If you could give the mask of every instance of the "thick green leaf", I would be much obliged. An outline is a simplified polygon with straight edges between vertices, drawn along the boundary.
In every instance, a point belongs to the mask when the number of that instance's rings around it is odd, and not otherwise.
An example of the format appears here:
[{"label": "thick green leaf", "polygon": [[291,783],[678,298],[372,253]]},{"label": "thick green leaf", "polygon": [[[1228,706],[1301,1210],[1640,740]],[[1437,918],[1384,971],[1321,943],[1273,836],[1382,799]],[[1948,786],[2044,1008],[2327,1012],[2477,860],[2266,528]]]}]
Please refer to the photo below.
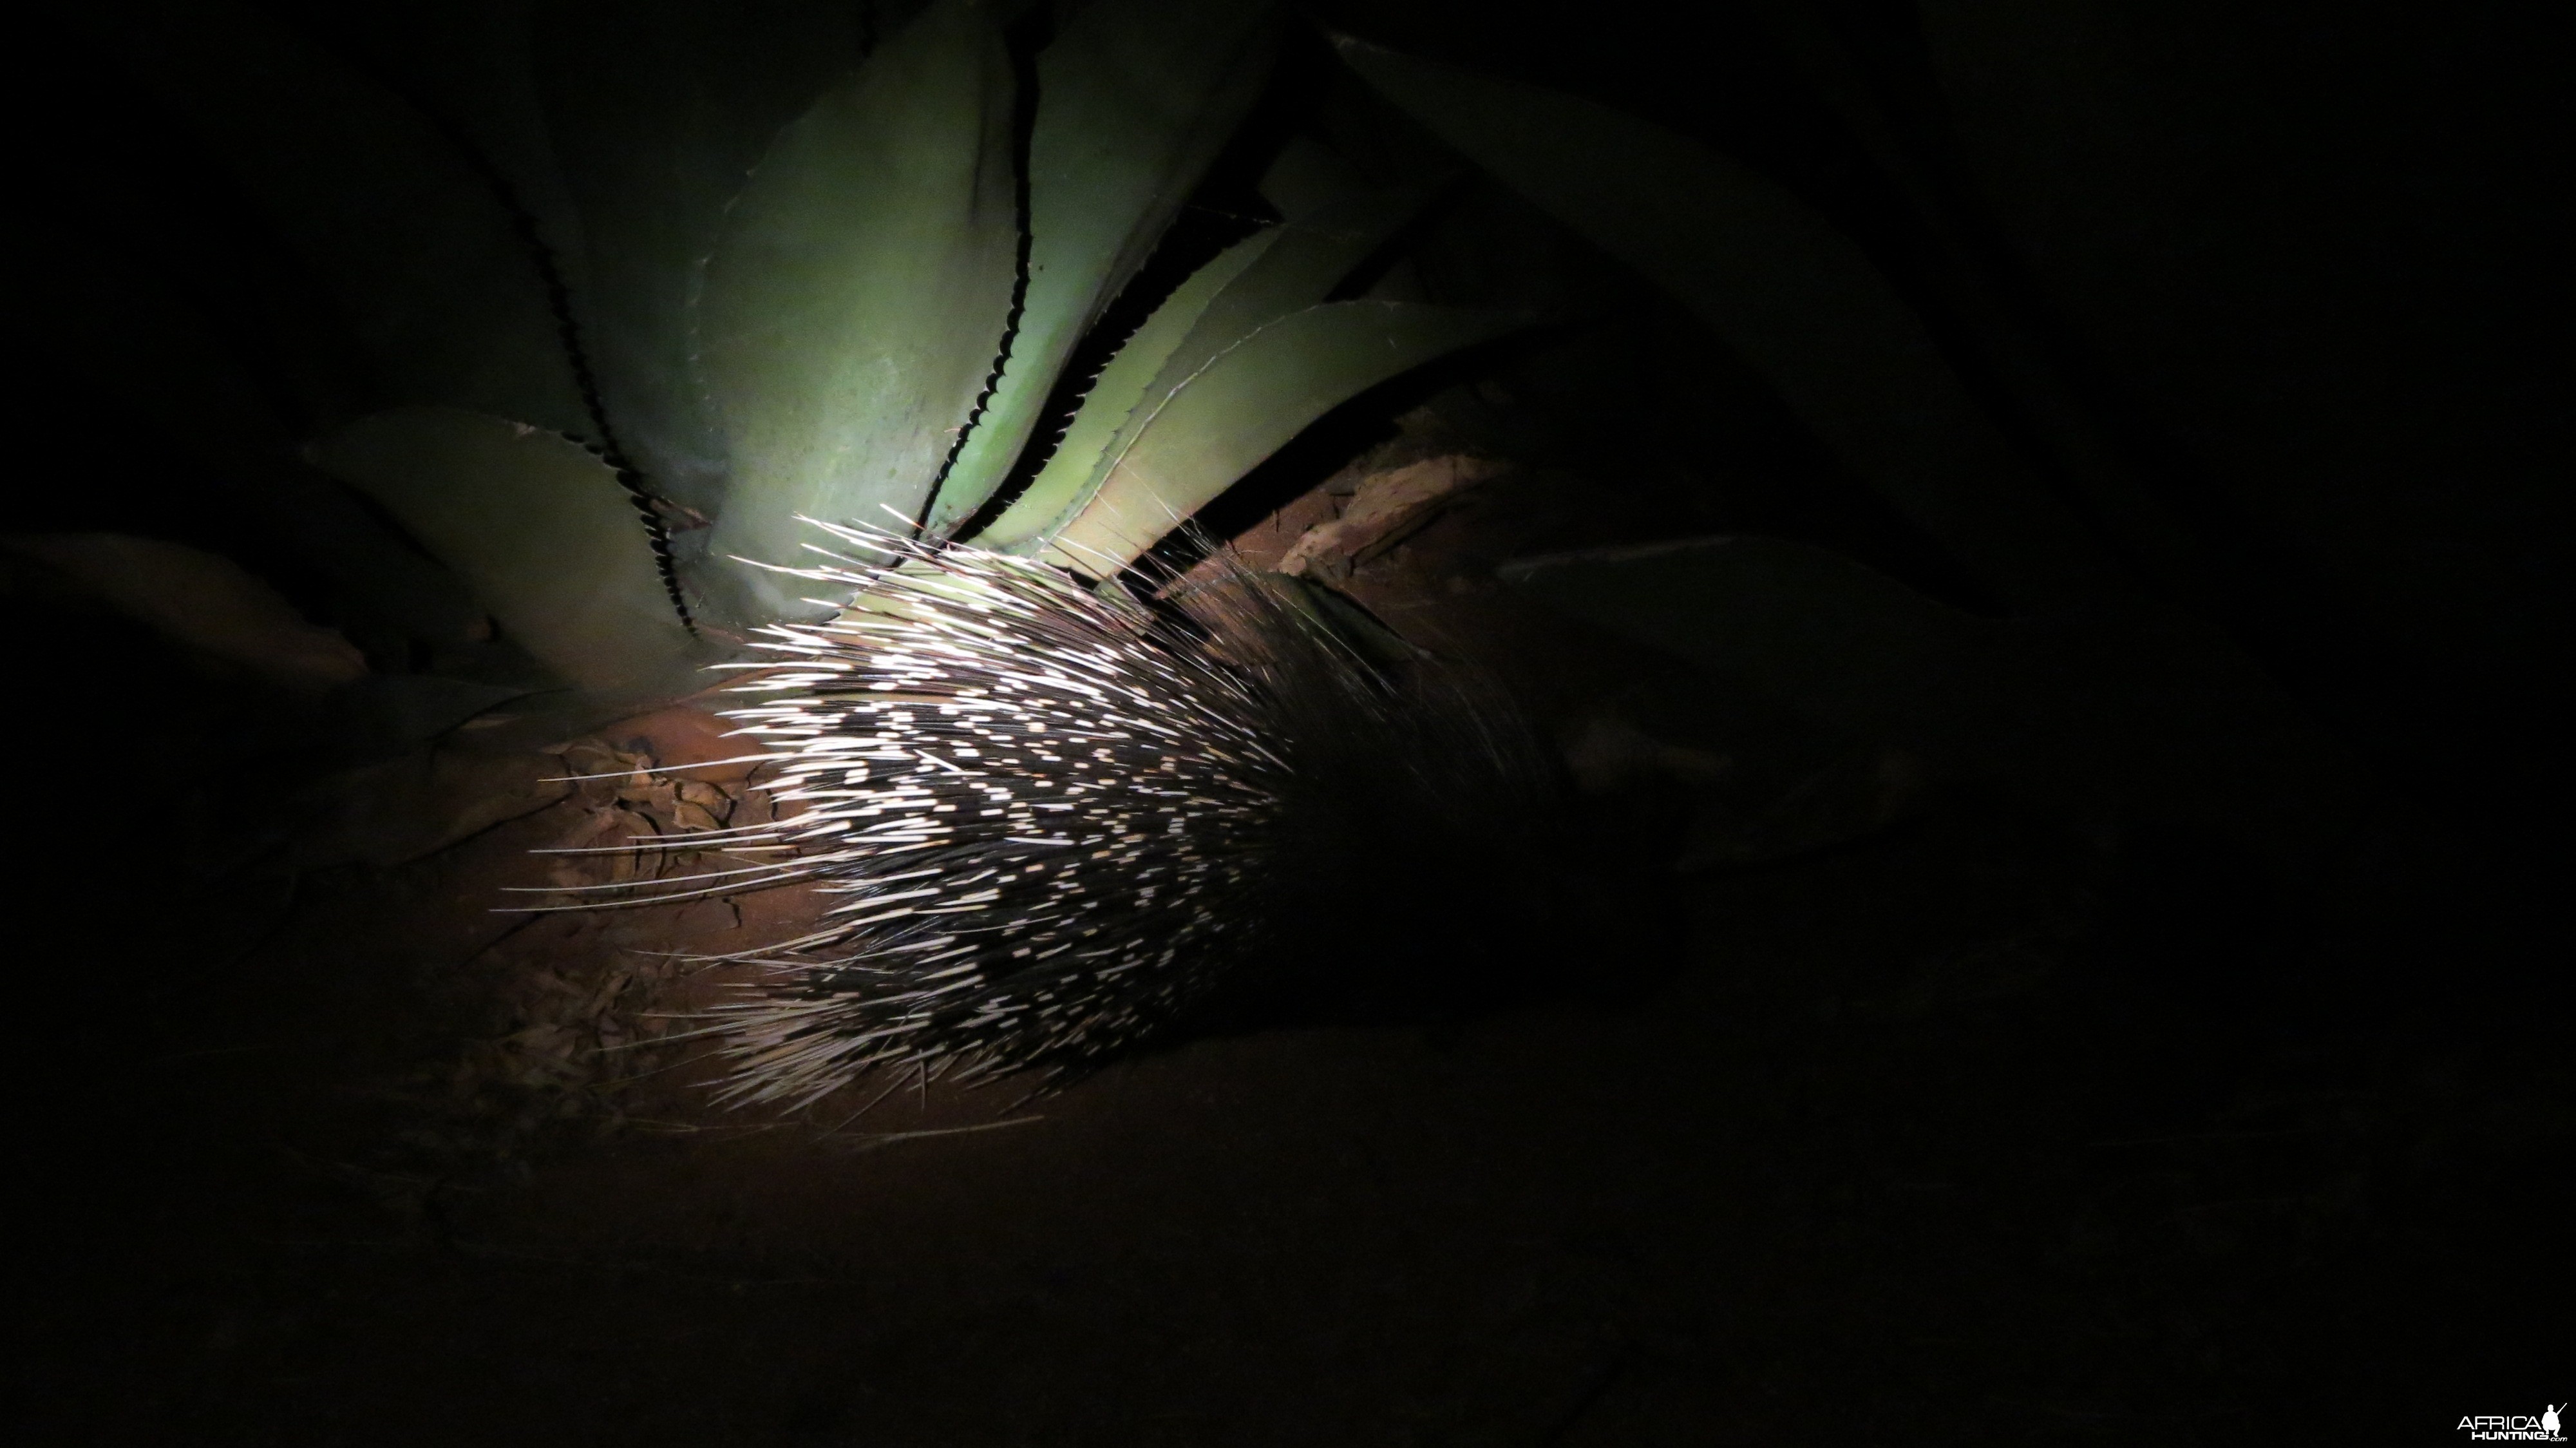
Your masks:
[{"label": "thick green leaf", "polygon": [[376,0],[369,5],[326,8],[297,17],[337,53],[350,57],[468,150],[504,191],[549,254],[549,263],[577,296],[583,288],[584,240],[580,216],[564,181],[534,82],[531,27],[536,0]]},{"label": "thick green leaf", "polygon": [[1319,210],[1310,219],[1280,228],[1275,241],[1213,299],[1169,357],[1146,395],[1155,400],[1166,396],[1184,380],[1197,374],[1209,361],[1272,322],[1320,302],[1401,227],[1420,213],[1431,193],[1422,187],[1397,186],[1371,189]]},{"label": "thick green leaf", "polygon": [[144,84],[186,119],[257,200],[280,231],[324,277],[388,392],[399,401],[448,404],[517,417],[579,437],[590,427],[541,277],[506,211],[488,186],[416,111],[258,11],[219,3],[144,3],[130,16],[127,53]]},{"label": "thick green leaf", "polygon": [[1807,544],[1737,536],[1595,551],[1507,564],[1500,575],[1553,605],[1720,674],[1796,711],[1862,739],[1899,744],[1948,777],[1989,777],[2092,822],[2125,808],[2200,818],[2284,866],[2312,862],[2340,828],[2350,783],[2341,749],[2289,709],[2277,686],[2206,629],[2169,620],[2096,621],[2080,627],[1983,620],[1939,604],[1860,564]]},{"label": "thick green leaf", "polygon": [[566,680],[587,691],[610,692],[686,687],[688,674],[706,655],[677,616],[636,518],[633,503],[610,469],[581,445],[546,430],[456,409],[415,406],[377,414],[336,431],[310,448],[313,463],[374,497],[427,549],[462,577],[508,635]]},{"label": "thick green leaf", "polygon": [[1314,305],[1270,323],[1207,361],[1143,414],[1127,439],[1104,458],[1104,482],[1078,515],[1049,542],[1041,557],[1101,577],[1118,571],[1325,413],[1359,393],[1422,363],[1501,334],[1526,322],[1517,314],[1366,301]]},{"label": "thick green leaf", "polygon": [[[575,306],[611,425],[651,490],[712,517],[721,511],[727,461],[723,433],[690,361],[696,349],[694,305],[732,203],[773,138],[864,57],[864,39],[855,8],[809,0],[555,0],[534,16],[536,80],[551,142],[583,221],[585,285],[576,286]],[[674,540],[704,544],[703,532]]]},{"label": "thick green leaf", "polygon": [[1849,466],[2005,599],[2040,608],[2100,600],[2117,590],[2116,573],[2082,528],[2046,492],[1985,415],[1915,313],[1851,239],[1772,181],[1680,135],[1575,97],[1442,67],[1344,38],[1342,56],[1355,71],[1455,147],[1575,230],[1673,293],[1768,379],[1799,418]]},{"label": "thick green leaf", "polygon": [[1079,11],[1038,57],[1038,104],[1029,160],[1030,252],[1027,286],[1008,361],[942,487],[929,527],[942,535],[972,516],[991,496],[1026,446],[1070,352],[1146,259],[1196,180],[1235,130],[1269,66],[1275,6],[1264,0],[1102,0]]},{"label": "thick green leaf", "polygon": [[[1429,193],[1410,187],[1371,189],[1318,212],[1312,219],[1248,239],[1209,264],[1165,304],[1112,363],[1086,398],[1066,441],[1030,488],[985,535],[995,545],[1033,552],[1098,494],[1113,464],[1166,399],[1216,357],[1280,318],[1315,305],[1420,209]],[[1132,387],[1148,356],[1156,358],[1148,382]],[[1203,295],[1204,282],[1224,277],[1212,296]],[[1106,427],[1108,437],[1094,450],[1088,441]]]},{"label": "thick green leaf", "polygon": [[[450,647],[465,643],[483,617],[459,582],[405,541],[348,489],[294,460],[294,444],[259,384],[244,368],[241,348],[215,334],[195,307],[151,270],[116,265],[116,258],[87,253],[53,258],[46,268],[60,315],[75,323],[21,336],[34,350],[118,405],[142,433],[160,432],[196,466],[193,486],[334,587],[343,619],[398,629],[421,641]],[[134,196],[127,218],[139,225],[150,217],[146,199]]]},{"label": "thick green leaf", "polygon": [[1100,458],[1174,351],[1181,345],[1213,299],[1263,254],[1281,233],[1265,231],[1232,246],[1174,290],[1101,371],[1050,458],[1026,491],[972,542],[982,547],[1007,551],[1029,548],[1044,540],[1089,497]]},{"label": "thick green leaf", "polygon": [[38,559],[92,594],[172,640],[241,666],[266,681],[291,692],[318,695],[366,676],[367,660],[339,631],[311,623],[269,583],[222,554],[168,540],[98,532],[0,534],[0,549]]},{"label": "thick green leaf", "polygon": [[1309,136],[1293,136],[1282,147],[1259,182],[1259,192],[1290,224],[1310,220],[1336,205],[1353,199],[1370,188],[1353,163]]},{"label": "thick green leaf", "polygon": [[[916,517],[996,363],[1013,288],[1018,232],[1011,172],[1011,72],[987,11],[964,0],[944,0],[878,52],[850,81],[833,89],[777,139],[728,215],[699,308],[702,368],[731,443],[731,484],[711,545],[716,556],[792,565],[809,533],[799,516],[878,525]],[[721,611],[745,621],[817,616],[818,608],[780,576],[738,564],[703,576]]]}]

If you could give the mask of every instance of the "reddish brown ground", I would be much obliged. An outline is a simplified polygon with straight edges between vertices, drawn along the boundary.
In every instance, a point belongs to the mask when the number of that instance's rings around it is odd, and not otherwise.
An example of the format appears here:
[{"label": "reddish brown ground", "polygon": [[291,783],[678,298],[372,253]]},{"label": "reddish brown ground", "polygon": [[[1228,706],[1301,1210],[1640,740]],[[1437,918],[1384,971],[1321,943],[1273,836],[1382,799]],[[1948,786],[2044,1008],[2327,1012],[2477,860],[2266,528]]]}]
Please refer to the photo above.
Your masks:
[{"label": "reddish brown ground", "polygon": [[[1673,928],[1605,932],[1603,952],[1670,940],[1662,982],[1604,1002],[1589,991],[1451,1025],[1289,1029],[1185,1044],[1017,1108],[1006,1093],[898,1095],[842,1130],[711,1110],[688,1048],[599,1054],[708,988],[649,951],[734,948],[793,908],[787,897],[517,924],[492,908],[550,867],[526,851],[578,833],[598,801],[568,800],[412,865],[311,872],[292,896],[154,933],[149,883],[108,878],[109,902],[48,942],[33,970],[115,981],[37,990],[19,1236],[40,1309],[22,1442],[355,1444],[1436,1445],[2318,1442],[2329,1419],[2429,1443],[2541,1364],[2522,1309],[2564,1289],[2566,1193],[2533,1170],[2569,1140],[2566,1057],[2321,1005],[2322,944],[2137,879],[2048,822],[1963,790],[1870,838],[1775,865],[1665,882],[1650,897]],[[1639,688],[1644,661],[1500,597],[1459,560],[1579,521],[1516,505],[1445,520],[1353,582],[1392,621],[1486,654],[1558,731]],[[603,734],[673,761],[709,744],[669,716]],[[1674,827],[1651,785],[1623,805],[1637,830]],[[1618,964],[1575,951],[1559,963],[1571,986]]]}]

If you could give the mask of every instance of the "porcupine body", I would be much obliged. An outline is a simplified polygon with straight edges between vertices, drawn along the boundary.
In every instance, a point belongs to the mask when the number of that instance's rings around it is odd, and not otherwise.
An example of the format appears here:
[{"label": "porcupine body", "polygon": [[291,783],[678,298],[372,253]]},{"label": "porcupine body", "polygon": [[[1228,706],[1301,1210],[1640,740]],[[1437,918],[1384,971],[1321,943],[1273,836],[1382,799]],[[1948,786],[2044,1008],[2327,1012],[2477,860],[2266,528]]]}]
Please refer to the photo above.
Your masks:
[{"label": "porcupine body", "polygon": [[824,906],[810,931],[728,960],[757,965],[763,978],[710,1028],[734,1063],[727,1099],[801,1107],[883,1066],[959,1081],[1029,1070],[1058,1081],[1165,1034],[1233,983],[1373,942],[1328,940],[1319,925],[1370,885],[1415,888],[1428,855],[1487,852],[1524,822],[1543,773],[1534,745],[1499,697],[1425,658],[1374,658],[1294,583],[1234,569],[1165,607],[1092,587],[1028,559],[835,527],[830,566],[792,571],[857,593],[831,622],[767,628],[744,707],[723,711],[757,747],[775,821],[664,842],[727,853],[740,863],[719,872],[663,881],[640,901],[812,881]]}]

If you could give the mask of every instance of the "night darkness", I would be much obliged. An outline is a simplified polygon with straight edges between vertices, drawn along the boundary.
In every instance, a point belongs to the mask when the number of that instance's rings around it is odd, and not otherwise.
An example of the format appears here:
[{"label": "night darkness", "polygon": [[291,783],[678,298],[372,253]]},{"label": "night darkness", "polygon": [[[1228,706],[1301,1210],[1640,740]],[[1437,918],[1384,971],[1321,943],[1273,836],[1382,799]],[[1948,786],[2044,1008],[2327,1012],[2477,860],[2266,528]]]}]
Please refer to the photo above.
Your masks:
[{"label": "night darkness", "polygon": [[[12,1203],[25,1443],[1027,1445],[2186,1444],[2467,1441],[2463,1417],[2537,1414],[2576,1395],[2567,833],[2568,473],[2564,15],[2508,5],[1730,0],[1695,6],[1388,0],[1299,11],[1248,117],[1074,363],[1086,378],[1192,269],[1294,209],[1272,168],[1290,151],[1433,199],[1334,294],[1514,309],[1536,320],[1339,405],[1198,516],[1260,568],[1398,470],[1467,455],[1493,476],[1309,573],[1367,618],[1499,681],[1562,763],[1562,787],[1500,866],[1381,804],[1405,866],[1330,874],[1307,962],[1057,1096],[904,1090],[854,1123],[718,1110],[668,1018],[713,998],[668,952],[734,949],[794,906],[775,896],[531,922],[493,907],[550,869],[528,851],[753,808],[737,772],[681,792],[540,780],[721,756],[704,715],[648,705],[561,729],[452,727],[534,677],[443,574],[305,444],[404,397],[249,191],[144,77],[150,4],[61,17],[17,35],[18,436],[0,570],[10,614],[19,1139]],[[1909,307],[2034,487],[2032,513],[1926,524],[1855,470],[1752,350],[1448,145],[1342,64],[1333,34],[1611,106],[1758,172],[1847,237]],[[693,16],[719,100],[842,73],[901,27],[902,2],[248,4],[420,113],[470,161],[494,34],[618,56],[631,15]],[[1622,548],[1752,538],[1788,581],[1716,625],[1679,573],[1584,583]],[[1801,629],[1845,599],[1797,567],[1830,554],[1900,606],[1845,654]],[[686,564],[714,506],[594,437]],[[1072,8],[1011,8],[1019,79]],[[2075,540],[2014,575],[1973,544],[2059,535]],[[554,301],[579,339],[583,273],[554,268]],[[96,536],[148,540],[103,584]],[[1025,458],[976,525],[1031,485]]]}]

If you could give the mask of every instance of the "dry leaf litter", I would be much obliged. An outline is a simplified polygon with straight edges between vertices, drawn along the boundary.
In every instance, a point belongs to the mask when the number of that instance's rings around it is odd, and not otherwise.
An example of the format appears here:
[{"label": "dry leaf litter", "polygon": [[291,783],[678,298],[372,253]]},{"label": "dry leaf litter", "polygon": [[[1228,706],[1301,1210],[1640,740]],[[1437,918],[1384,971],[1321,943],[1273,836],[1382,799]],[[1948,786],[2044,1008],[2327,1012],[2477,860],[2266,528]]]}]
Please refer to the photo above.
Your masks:
[{"label": "dry leaf litter", "polygon": [[[413,1132],[414,1145],[471,1156],[510,1160],[541,1136],[575,1132],[606,1134],[647,1121],[638,1109],[649,1086],[664,1114],[686,1112],[685,1089],[699,1046],[678,1040],[706,992],[695,954],[710,953],[741,918],[733,901],[716,898],[672,905],[535,915],[482,953],[478,974],[491,982],[490,1027],[468,1045],[433,1091],[449,1124]],[[766,820],[768,798],[738,782],[717,783],[662,774],[639,741],[627,748],[596,737],[576,740],[559,750],[564,775],[585,776],[562,806],[569,823],[548,849],[587,852],[546,855],[541,879],[560,893],[524,896],[534,907],[560,907],[592,900],[579,887],[657,878],[713,867],[721,858],[712,852],[651,847],[662,838]]]}]

